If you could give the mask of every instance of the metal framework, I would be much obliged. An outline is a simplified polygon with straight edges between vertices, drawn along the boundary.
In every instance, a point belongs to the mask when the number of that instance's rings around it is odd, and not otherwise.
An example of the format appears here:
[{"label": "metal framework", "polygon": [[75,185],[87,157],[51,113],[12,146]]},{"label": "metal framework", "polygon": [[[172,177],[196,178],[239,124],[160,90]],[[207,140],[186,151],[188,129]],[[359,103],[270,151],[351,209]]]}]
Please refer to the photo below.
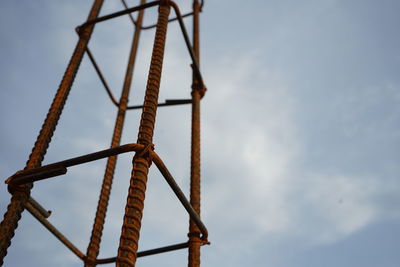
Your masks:
[{"label": "metal framework", "polygon": [[[188,267],[200,266],[200,245],[209,244],[207,229],[200,218],[200,101],[206,90],[199,66],[199,15],[203,6],[203,1],[193,0],[193,12],[182,15],[177,4],[169,0],[152,1],[148,3],[144,0],[137,6],[129,8],[125,0],[121,0],[125,10],[99,17],[100,10],[104,0],[95,0],[86,22],[76,28],[79,39],[35,144],[24,169],[17,172],[5,181],[12,196],[0,228],[0,265],[2,265],[22,213],[26,209],[45,227],[79,258],[87,267],[116,262],[116,266],[135,266],[136,258],[186,248],[188,248]],[[41,165],[83,57],[87,53],[110,99],[118,109],[111,145],[112,148],[43,166]],[[108,158],[89,244],[85,254],[76,247],[46,219],[51,214],[30,196],[34,182],[65,174],[69,167],[103,158]],[[137,252],[149,168],[152,163],[155,164],[189,215],[189,226],[188,241],[164,247]],[[162,160],[155,151],[152,142],[157,107],[183,104],[192,104],[190,200],[186,198]],[[135,28],[123,87],[119,102],[113,95],[95,59],[88,46],[89,41],[96,24],[124,15],[128,15]],[[168,22],[178,21],[187,48],[191,58],[192,76],[192,99],[168,100],[164,103],[158,103],[158,99]],[[118,154],[135,152],[132,162],[133,166],[118,250],[116,257],[103,259],[98,259],[103,228]],[[144,101],[142,106],[127,106],[141,30],[156,29]],[[126,110],[142,109],[141,119],[136,143],[120,145]],[[147,26],[142,25],[145,8],[158,7],[158,19],[156,24]],[[193,39],[191,42],[182,18],[193,16]],[[176,16],[169,20],[169,14],[172,7]],[[133,11],[138,13],[136,20],[132,15]]]}]

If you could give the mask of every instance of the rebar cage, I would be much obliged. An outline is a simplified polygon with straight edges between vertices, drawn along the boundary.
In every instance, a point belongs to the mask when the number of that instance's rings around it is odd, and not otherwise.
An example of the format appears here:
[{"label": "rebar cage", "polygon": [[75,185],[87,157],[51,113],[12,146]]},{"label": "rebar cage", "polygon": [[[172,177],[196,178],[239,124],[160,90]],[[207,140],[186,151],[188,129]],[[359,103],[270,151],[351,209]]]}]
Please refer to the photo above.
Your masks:
[{"label": "rebar cage", "polygon": [[[200,247],[205,244],[209,244],[207,229],[200,218],[200,102],[206,91],[199,65],[199,16],[203,6],[203,1],[193,0],[192,11],[182,15],[176,2],[165,0],[148,2],[141,0],[138,6],[131,7],[123,0],[124,10],[99,17],[100,10],[104,0],[94,0],[87,21],[76,28],[79,39],[72,56],[25,167],[7,179],[8,189],[12,196],[3,220],[0,225],[0,261],[2,265],[22,213],[26,209],[58,239],[88,266],[115,262],[117,266],[134,266],[137,258],[184,248],[188,248],[188,267],[200,266]],[[109,97],[118,110],[110,149],[108,149],[43,166],[42,163],[81,62],[85,54],[87,54]],[[35,182],[65,174],[69,167],[97,160],[107,158],[106,167],[90,239],[86,254],[82,252],[51,224],[47,219],[51,214],[29,195]],[[138,246],[149,167],[153,163],[155,164],[189,215],[189,226],[188,241],[164,247],[138,252]],[[157,107],[184,104],[192,104],[190,201],[186,197],[161,159],[155,151],[152,141]],[[135,29],[122,91],[119,101],[113,95],[101,70],[88,46],[95,24],[125,15],[129,17]],[[168,23],[178,21],[191,60],[192,74],[191,99],[166,100],[165,103],[158,103],[158,99]],[[117,256],[112,258],[98,259],[103,228],[118,154],[135,152],[132,162],[132,170]],[[127,106],[141,30],[156,29],[143,106]],[[140,124],[136,143],[120,145],[126,110],[142,109]],[[156,25],[143,26],[143,16],[145,9],[158,6],[158,17]],[[193,16],[193,40],[189,38],[183,18]],[[168,19],[171,7],[175,13],[175,18]],[[136,20],[131,14],[137,13]]]}]

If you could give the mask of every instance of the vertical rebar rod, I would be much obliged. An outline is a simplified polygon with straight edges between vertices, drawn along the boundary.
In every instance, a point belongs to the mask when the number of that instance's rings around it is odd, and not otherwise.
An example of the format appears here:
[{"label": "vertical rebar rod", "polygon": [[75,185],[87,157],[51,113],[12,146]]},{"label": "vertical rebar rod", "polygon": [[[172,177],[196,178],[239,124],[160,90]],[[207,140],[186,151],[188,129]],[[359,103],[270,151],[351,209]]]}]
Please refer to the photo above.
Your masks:
[{"label": "vertical rebar rod", "polygon": [[[99,253],[101,240],[110,194],[117,160],[117,156],[112,156],[108,158],[102,185],[95,218],[90,240],[87,250],[87,259],[85,263],[85,267],[89,267],[96,266],[96,260]],[[140,36],[141,29],[144,13],[144,9],[139,11],[133,37],[126,73],[118,108],[118,112],[115,124],[111,145],[111,147],[119,147],[122,134],[128,102],[132,80]],[[146,0],[141,0],[140,5],[144,4]]]},{"label": "vertical rebar rod", "polygon": [[[94,25],[90,25],[81,32],[79,40],[66,70],[45,120],[33,148],[26,165],[25,169],[29,169],[39,167],[43,160],[59,119],[65,103],[71,88],[78,69],[82,60],[84,53],[94,28]],[[14,235],[26,203],[29,197],[33,184],[32,183],[16,188],[11,188],[12,195],[11,200],[0,226],[0,265],[2,265],[4,258],[7,254],[7,250],[11,243],[11,240]],[[95,0],[88,17],[88,20],[92,20],[98,17],[103,1],[104,0]]]},{"label": "vertical rebar rod", "polygon": [[[191,164],[190,187],[190,203],[200,217],[200,176],[201,172],[200,167],[200,97],[201,99],[200,90],[203,88],[199,88],[200,84],[194,72],[192,78],[192,106],[191,151]],[[200,267],[200,249],[201,245],[200,232],[198,228],[192,219],[189,220],[189,240],[188,267]],[[193,0],[193,52],[198,64],[199,64],[199,4],[198,0]]]},{"label": "vertical rebar rod", "polygon": [[146,149],[135,154],[132,162],[133,166],[124,217],[117,257],[116,266],[123,267],[129,266],[130,267],[135,265],[137,256],[138,242],[139,238],[144,205],[144,201],[149,168],[151,163],[150,153],[148,153],[152,143],[158,99],[164,53],[166,35],[168,23],[168,18],[170,11],[170,7],[167,0],[160,3],[158,11],[158,18],[151,60],[142,114],[140,123],[137,143],[146,145]]}]

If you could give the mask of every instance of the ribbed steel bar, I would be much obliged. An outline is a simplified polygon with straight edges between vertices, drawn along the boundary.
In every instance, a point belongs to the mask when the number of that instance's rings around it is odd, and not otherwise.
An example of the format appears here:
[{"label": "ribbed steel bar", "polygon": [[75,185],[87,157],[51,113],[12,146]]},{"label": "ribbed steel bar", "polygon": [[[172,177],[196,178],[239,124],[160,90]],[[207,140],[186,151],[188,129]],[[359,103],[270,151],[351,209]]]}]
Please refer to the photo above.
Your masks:
[{"label": "ribbed steel bar", "polygon": [[123,267],[135,265],[143,211],[148,172],[151,162],[149,149],[151,149],[156,116],[157,106],[164,54],[166,34],[167,33],[168,17],[170,8],[167,1],[161,1],[158,11],[158,19],[153,48],[144,102],[144,105],[140,123],[137,143],[145,145],[146,149],[136,154],[133,159],[133,166],[125,211],[118,252],[116,266]]},{"label": "ribbed steel bar", "polygon": [[[203,88],[201,87],[197,76],[193,70],[192,81],[192,110],[191,133],[191,164],[190,187],[190,202],[193,208],[200,217],[200,199],[201,183],[200,176],[201,178],[200,157],[200,103],[201,95],[200,93]],[[189,242],[188,265],[190,267],[200,267],[200,248],[201,246],[200,231],[195,222],[191,218],[189,221]],[[193,52],[198,64],[200,64],[199,19],[200,6],[198,0],[194,0],[193,3]]]},{"label": "ribbed steel bar", "polygon": [[[198,76],[197,78],[202,86],[202,87],[206,88],[205,87],[201,73],[195,56],[191,44],[190,39],[183,21],[183,17],[177,4],[172,1],[168,1],[170,6],[173,8],[176,14],[176,19],[178,20],[184,39],[187,48],[192,61],[192,66],[194,73]],[[94,24],[121,16],[143,9],[151,7],[159,4],[163,1],[154,1],[149,3],[124,10],[100,17],[96,19],[87,22],[81,25],[77,30],[80,31],[79,29],[83,29],[90,25]]]},{"label": "ribbed steel bar", "polygon": [[208,231],[197,213],[193,208],[171,174],[157,153],[151,151],[151,156],[152,160],[155,164],[177,197],[186,210],[190,216],[192,220],[200,230],[202,234],[201,238],[202,242],[208,244]]},{"label": "ribbed steel bar", "polygon": [[47,229],[58,239],[67,247],[77,256],[81,259],[84,260],[85,256],[82,252],[61,233],[44,217],[40,214],[40,212],[33,207],[29,202],[25,202],[25,207],[40,223]]},{"label": "ribbed steel bar", "polygon": [[[83,30],[79,40],[54,99],[32,151],[26,165],[26,169],[36,168],[40,166],[48,147],[62,111],[77,72],[93,30],[94,25],[90,25]],[[12,196],[3,220],[0,225],[0,265],[2,265],[12,238],[13,237],[25,205],[29,197],[30,191],[33,186],[31,183],[23,187],[11,188]],[[88,21],[93,20],[97,18],[104,0],[95,0],[88,17]]]},{"label": "ribbed steel bar", "polygon": [[[96,259],[99,253],[101,240],[107,209],[110,194],[117,160],[117,156],[112,156],[108,158],[105,172],[102,185],[95,218],[89,244],[87,250],[87,261],[85,264],[86,267],[91,267],[96,265]],[[125,78],[119,104],[118,112],[116,120],[111,145],[111,147],[119,147],[122,134],[125,118],[134,69],[140,36],[142,22],[144,15],[144,9],[139,11],[133,37]],[[145,4],[146,0],[141,0],[140,5]]]}]

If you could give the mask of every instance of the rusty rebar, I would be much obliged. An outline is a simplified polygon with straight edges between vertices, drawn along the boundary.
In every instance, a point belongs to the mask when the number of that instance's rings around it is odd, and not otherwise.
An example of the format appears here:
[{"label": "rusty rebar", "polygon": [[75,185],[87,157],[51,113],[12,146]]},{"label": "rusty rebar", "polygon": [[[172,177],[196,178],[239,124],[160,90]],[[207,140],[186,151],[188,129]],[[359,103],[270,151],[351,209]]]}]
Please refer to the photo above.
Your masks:
[{"label": "rusty rebar", "polygon": [[105,90],[106,90],[107,94],[112,102],[115,106],[119,107],[119,104],[112,93],[105,78],[100,69],[89,47],[88,48],[87,46],[86,51],[91,62],[102,83]]},{"label": "rusty rebar", "polygon": [[[41,165],[54,132],[75,77],[91,35],[93,31],[94,25],[90,25],[81,34],[78,42],[57,92],[43,125],[41,130],[26,164],[26,169],[36,168]],[[11,188],[12,196],[3,220],[0,225],[0,265],[2,265],[4,258],[7,254],[7,249],[10,245],[22,213],[29,197],[33,184],[29,184],[23,187]],[[104,0],[95,0],[88,17],[88,21],[93,20],[97,18]]]},{"label": "rusty rebar", "polygon": [[[156,27],[156,24],[151,24],[153,25],[143,26],[142,29],[145,30],[152,29]],[[180,17],[185,18],[193,15],[193,12],[191,12],[189,13],[184,14]],[[173,22],[178,20],[178,17],[174,17],[176,18],[172,18],[167,21],[169,22]]]},{"label": "rusty rebar", "polygon": [[[103,0],[95,0],[86,23],[77,28],[80,39],[65,73],[34,147],[24,170],[16,173],[7,180],[12,197],[3,221],[0,226],[0,255],[2,264],[22,213],[25,208],[74,253],[85,262],[85,266],[115,262],[117,266],[134,266],[137,257],[145,256],[189,247],[189,267],[200,267],[200,246],[208,243],[208,232],[200,217],[200,100],[206,91],[199,67],[199,16],[203,3],[198,0],[193,0],[193,11],[182,16],[177,5],[171,0],[154,1],[146,4],[144,0],[137,7],[129,8],[123,0],[126,10],[100,17],[98,16]],[[117,117],[110,149],[101,151],[40,167],[50,142],[81,61],[86,50],[109,96],[118,109]],[[29,196],[34,181],[65,174],[68,167],[99,159],[108,157],[107,164],[95,218],[91,237],[86,256],[80,251],[53,226],[45,219],[51,214]],[[141,225],[148,172],[151,162],[155,163],[190,216],[189,235],[188,242],[145,251],[137,252]],[[153,150],[152,141],[157,107],[184,104],[192,103],[191,166],[190,198],[189,202],[158,155]],[[135,31],[123,88],[119,104],[114,98],[101,72],[87,46],[96,23],[121,16],[128,13],[135,27]],[[158,99],[167,27],[168,22],[178,20],[186,45],[192,60],[192,99],[168,100],[164,103],[157,103]],[[133,166],[117,258],[97,259],[117,157],[116,155],[130,151],[137,151],[132,162]],[[156,31],[145,97],[143,106],[127,106],[132,78],[134,63],[138,45],[140,29],[151,28],[156,25]],[[143,108],[137,143],[119,147],[126,110]],[[159,14],[157,24],[143,27],[142,22],[144,9],[159,4]],[[192,47],[182,18],[193,14],[193,47]],[[171,6],[175,10],[176,18],[168,19]],[[134,20],[130,13],[139,10],[138,21]]]},{"label": "rusty rebar", "polygon": [[31,196],[28,200],[28,201],[40,214],[41,215],[45,218],[51,217],[50,216],[52,212],[50,210],[46,210],[43,206],[34,199]]},{"label": "rusty rebar", "polygon": [[152,160],[155,164],[179,200],[188,213],[191,219],[195,224],[203,235],[200,238],[202,243],[208,244],[208,231],[207,229],[201,220],[198,213],[194,209],[178,185],[166,166],[158,155],[158,154],[153,151],[151,155]]},{"label": "rusty rebar", "polygon": [[170,5],[174,10],[176,14],[182,34],[187,48],[192,61],[192,66],[191,64],[194,73],[197,77],[197,79],[204,91],[205,87],[205,86],[196,57],[195,52],[194,52],[191,44],[190,39],[188,34],[184,23],[182,17],[180,10],[178,6],[174,1],[170,1]]},{"label": "rusty rebar", "polygon": [[[145,26],[141,26],[142,31],[143,30],[147,30],[150,29],[155,28],[157,24],[150,24],[152,25]],[[194,12],[189,12],[184,14],[180,17],[185,18],[194,15]],[[131,21],[135,26],[136,24],[136,22],[130,13],[129,16],[129,17]],[[122,4],[124,5],[125,9],[127,9],[129,8],[125,0],[121,0]],[[200,5],[199,8],[199,12],[203,11],[202,10],[203,4],[204,6],[204,1],[202,0]],[[178,17],[176,17],[169,19],[168,22],[172,22],[178,20]]]},{"label": "rusty rebar", "polygon": [[[105,172],[102,185],[95,218],[89,244],[87,250],[87,258],[88,260],[85,264],[86,267],[91,267],[96,265],[95,261],[99,253],[101,240],[107,209],[110,194],[117,160],[117,156],[112,156],[108,158]],[[115,124],[111,145],[111,147],[115,147],[119,146],[123,129],[131,85],[140,36],[141,27],[144,15],[144,9],[139,11],[137,21],[134,32],[131,49],[128,61],[126,73],[118,108],[118,112]],[[141,0],[140,5],[145,4],[146,0]]]},{"label": "rusty rebar", "polygon": [[[157,105],[158,107],[169,106],[177,105],[190,104],[192,103],[192,100],[190,99],[169,99],[165,100],[165,103],[158,103]],[[142,109],[143,107],[143,105],[136,105],[132,106],[128,106],[127,109],[129,110],[138,109]]]},{"label": "rusty rebar", "polygon": [[[168,0],[168,4],[173,8],[176,14],[176,19],[178,20],[184,39],[187,48],[190,56],[192,60],[192,66],[193,70],[197,77],[202,87],[205,88],[202,76],[196,58],[194,54],[186,28],[183,21],[183,17],[178,6],[175,2]],[[165,0],[161,1],[155,1],[151,2],[131,8],[120,11],[110,14],[88,21],[77,28],[78,32],[87,27],[94,24],[105,21],[137,11],[158,5],[162,2],[167,1]]]},{"label": "rusty rebar", "polygon": [[[156,27],[158,25],[156,24],[150,24],[152,25],[145,26],[141,26],[141,29],[144,30],[152,29]],[[136,22],[131,13],[128,14],[130,20],[132,23],[135,27],[137,22]],[[187,13],[183,15],[182,14],[182,18],[185,18],[193,15],[193,12],[189,12],[191,13]],[[129,8],[125,0],[121,0],[122,3],[126,10],[129,9]],[[172,22],[178,20],[178,19],[176,16],[175,18],[169,19],[168,22]],[[202,2],[203,4],[203,1]]]},{"label": "rusty rebar", "polygon": [[[190,203],[199,216],[200,218],[200,208],[201,204],[200,200],[201,182],[201,168],[200,164],[201,160],[200,147],[200,103],[202,86],[195,71],[193,69],[192,80],[192,110],[191,133],[191,164],[190,187]],[[189,239],[188,267],[200,267],[200,248],[201,244],[200,235],[200,231],[195,222],[190,217],[189,224],[189,231],[188,235]],[[198,0],[194,0],[193,3],[193,53],[199,68],[200,51],[199,50],[200,46],[199,33],[199,16],[200,8]]]},{"label": "rusty rebar", "polygon": [[162,1],[159,6],[158,13],[158,19],[155,36],[150,67],[146,89],[144,105],[140,123],[137,143],[145,145],[145,149],[135,155],[132,162],[133,166],[125,211],[118,252],[116,266],[122,267],[135,265],[143,211],[148,172],[151,162],[149,150],[152,149],[152,143],[160,84],[166,37],[170,7],[167,1]]},{"label": "rusty rebar", "polygon": [[[185,243],[181,243],[163,247],[153,249],[142,251],[137,252],[137,258],[142,257],[158,254],[168,252],[177,250],[185,248],[187,248],[189,244],[187,243],[189,242],[183,242]],[[116,262],[117,257],[112,257],[108,258],[100,259],[96,260],[97,265],[98,264],[106,264]]]},{"label": "rusty rebar", "polygon": [[47,229],[59,240],[69,249],[78,257],[82,260],[86,259],[85,258],[85,255],[71,242],[60,232],[43,216],[41,214],[37,209],[28,202],[25,203],[25,208]]},{"label": "rusty rebar", "polygon": [[153,1],[148,3],[120,11],[106,15],[97,18],[86,22],[85,23],[78,27],[78,31],[87,27],[94,24],[105,21],[115,18],[132,13],[132,12],[139,11],[143,9],[147,9],[147,8],[159,5],[163,1]]},{"label": "rusty rebar", "polygon": [[[136,22],[131,13],[128,14],[128,15],[133,25],[136,26]],[[125,0],[121,0],[122,3],[126,10],[129,9],[129,8]],[[141,25],[140,28],[142,29]]]},{"label": "rusty rebar", "polygon": [[[104,150],[77,157],[54,163],[36,168],[20,171],[8,178],[5,182],[12,186],[25,184],[40,180],[49,178],[67,173],[65,168],[86,163],[108,157],[120,154],[129,152],[142,150],[144,147],[143,145],[134,143],[132,144],[128,144],[117,147]],[[65,171],[61,173],[58,173],[60,169]]]}]

